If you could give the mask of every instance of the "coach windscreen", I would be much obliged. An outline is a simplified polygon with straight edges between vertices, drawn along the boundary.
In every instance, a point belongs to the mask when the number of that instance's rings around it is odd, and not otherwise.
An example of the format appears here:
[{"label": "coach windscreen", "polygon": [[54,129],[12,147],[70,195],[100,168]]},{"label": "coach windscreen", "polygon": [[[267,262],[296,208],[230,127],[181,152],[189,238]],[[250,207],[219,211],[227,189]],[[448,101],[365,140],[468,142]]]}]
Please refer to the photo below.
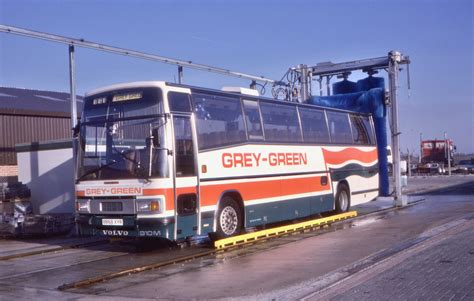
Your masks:
[{"label": "coach windscreen", "polygon": [[166,117],[163,113],[163,106],[161,92],[158,88],[140,88],[136,89],[125,89],[88,96],[85,100],[79,138],[80,142],[78,157],[78,180],[118,179],[133,178],[167,177],[168,173],[167,158],[168,151],[164,137],[164,126],[167,121]]}]

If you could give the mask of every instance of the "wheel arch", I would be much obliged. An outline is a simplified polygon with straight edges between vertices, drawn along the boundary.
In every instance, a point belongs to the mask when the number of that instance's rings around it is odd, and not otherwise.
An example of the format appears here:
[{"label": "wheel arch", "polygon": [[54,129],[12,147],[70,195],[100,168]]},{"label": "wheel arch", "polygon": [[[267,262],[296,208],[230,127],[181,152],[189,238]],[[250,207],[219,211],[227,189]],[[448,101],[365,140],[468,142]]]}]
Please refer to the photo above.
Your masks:
[{"label": "wheel arch", "polygon": [[336,189],[336,194],[338,189],[341,184],[347,185],[345,186],[347,187],[349,191],[349,196],[351,193],[351,188],[348,181],[346,180],[348,179],[344,179],[340,180],[337,184]]},{"label": "wheel arch", "polygon": [[245,213],[245,209],[243,199],[240,192],[237,190],[227,190],[222,192],[217,202],[214,217],[214,224],[213,231],[217,231],[217,222],[218,214],[221,202],[224,197],[228,196],[232,198],[238,205],[240,209],[242,217],[243,222],[243,226],[245,229],[246,224]]}]

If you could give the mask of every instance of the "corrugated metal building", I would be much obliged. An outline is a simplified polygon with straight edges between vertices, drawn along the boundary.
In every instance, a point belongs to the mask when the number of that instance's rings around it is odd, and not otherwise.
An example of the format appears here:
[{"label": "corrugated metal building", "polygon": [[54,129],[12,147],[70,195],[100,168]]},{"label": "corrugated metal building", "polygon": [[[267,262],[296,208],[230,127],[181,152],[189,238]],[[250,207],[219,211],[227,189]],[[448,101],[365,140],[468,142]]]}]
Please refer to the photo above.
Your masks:
[{"label": "corrugated metal building", "polygon": [[[0,87],[0,179],[3,177],[12,177],[16,176],[16,169],[17,161],[15,151],[15,144],[70,138],[71,134],[70,109],[70,94],[61,92],[45,91],[4,87]],[[78,104],[78,114],[80,114],[83,104],[82,97],[77,96]]]}]

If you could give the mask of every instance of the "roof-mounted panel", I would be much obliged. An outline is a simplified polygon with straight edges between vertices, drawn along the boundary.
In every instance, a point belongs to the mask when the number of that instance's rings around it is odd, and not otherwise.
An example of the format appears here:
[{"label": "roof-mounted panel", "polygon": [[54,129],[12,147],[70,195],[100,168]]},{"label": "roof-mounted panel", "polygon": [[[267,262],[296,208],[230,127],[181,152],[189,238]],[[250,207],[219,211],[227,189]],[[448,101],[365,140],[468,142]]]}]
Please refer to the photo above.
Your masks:
[{"label": "roof-mounted panel", "polygon": [[256,90],[248,88],[226,86],[222,88],[222,91],[229,92],[239,93],[239,94],[255,96],[259,96],[259,92]]}]

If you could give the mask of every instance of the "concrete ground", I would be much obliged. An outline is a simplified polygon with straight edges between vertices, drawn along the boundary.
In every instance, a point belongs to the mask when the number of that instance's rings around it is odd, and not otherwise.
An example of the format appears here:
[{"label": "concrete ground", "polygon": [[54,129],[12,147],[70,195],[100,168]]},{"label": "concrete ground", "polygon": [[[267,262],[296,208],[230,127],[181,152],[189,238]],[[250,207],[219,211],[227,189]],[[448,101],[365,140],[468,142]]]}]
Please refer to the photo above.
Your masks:
[{"label": "concrete ground", "polygon": [[306,300],[379,300],[383,299],[402,300],[430,299],[451,300],[474,300],[474,225],[473,214],[467,219],[449,224],[452,228],[418,246],[395,255],[382,262],[356,274],[327,289],[308,296]]},{"label": "concrete ground", "polygon": [[[283,300],[306,299],[310,300],[395,299],[409,300],[416,299],[473,299],[474,276],[472,267],[474,262],[474,176],[457,176],[452,178],[443,177],[413,178],[407,190],[415,195],[410,200],[426,199],[424,201],[404,209],[369,215],[328,229],[318,236],[313,233],[290,236],[259,244],[243,249],[120,278],[74,291],[61,292],[56,289],[62,275],[47,269],[53,262],[38,258],[43,263],[36,268],[22,267],[23,272],[15,274],[14,266],[22,261],[11,261],[2,268],[10,268],[11,274],[0,277],[0,300],[10,300],[14,298],[37,300],[69,299],[74,300],[106,299],[115,300],[142,299],[166,299],[179,300],[196,299]],[[392,206],[388,201],[379,201],[358,208],[365,213]],[[63,283],[75,279],[63,268]],[[80,258],[70,258],[75,262],[91,260],[83,251]],[[433,192],[421,192],[428,187]],[[106,256],[102,251],[94,256]],[[126,256],[116,258],[126,260]],[[55,275],[49,279],[48,274]]]}]

